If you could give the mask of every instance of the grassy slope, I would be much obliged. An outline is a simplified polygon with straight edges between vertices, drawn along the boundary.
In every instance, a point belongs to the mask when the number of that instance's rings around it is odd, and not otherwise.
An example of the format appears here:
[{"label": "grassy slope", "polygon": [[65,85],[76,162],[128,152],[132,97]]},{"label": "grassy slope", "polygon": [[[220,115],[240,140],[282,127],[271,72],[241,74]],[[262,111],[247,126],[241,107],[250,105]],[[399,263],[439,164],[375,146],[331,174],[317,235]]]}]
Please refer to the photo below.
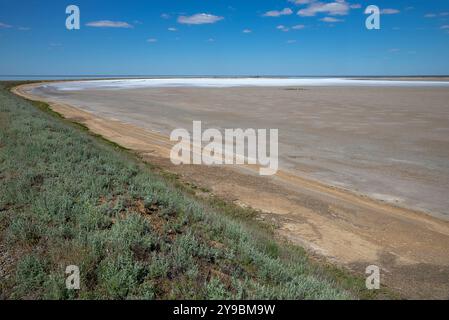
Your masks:
[{"label": "grassy slope", "polygon": [[[0,266],[5,274],[0,284],[0,298],[44,298],[67,299],[78,298],[221,299],[233,298],[240,299],[260,298],[265,299],[343,299],[363,296],[360,280],[342,273],[323,268],[310,261],[301,249],[274,241],[270,230],[259,225],[250,212],[219,201],[201,201],[182,188],[175,186],[170,179],[155,173],[129,153],[90,134],[81,128],[41,110],[31,103],[13,95],[0,83],[0,252]],[[65,287],[65,266],[75,264],[81,269],[81,291],[67,291]]]}]

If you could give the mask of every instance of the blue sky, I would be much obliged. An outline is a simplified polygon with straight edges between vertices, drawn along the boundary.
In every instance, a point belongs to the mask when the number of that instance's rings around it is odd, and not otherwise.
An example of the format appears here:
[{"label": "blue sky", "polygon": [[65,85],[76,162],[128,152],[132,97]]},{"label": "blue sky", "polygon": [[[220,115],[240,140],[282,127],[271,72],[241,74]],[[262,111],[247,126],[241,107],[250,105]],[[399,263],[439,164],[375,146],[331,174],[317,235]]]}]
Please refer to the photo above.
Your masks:
[{"label": "blue sky", "polygon": [[[251,0],[141,0],[126,1],[80,0],[67,1],[55,0],[0,0],[0,75],[251,75],[436,75],[449,74],[449,0],[388,1],[384,0],[268,0],[261,1]],[[379,6],[384,12],[381,16],[381,30],[366,30],[364,9],[371,4]],[[69,31],[65,27],[66,7],[71,4],[77,5],[81,12],[81,29]]]}]

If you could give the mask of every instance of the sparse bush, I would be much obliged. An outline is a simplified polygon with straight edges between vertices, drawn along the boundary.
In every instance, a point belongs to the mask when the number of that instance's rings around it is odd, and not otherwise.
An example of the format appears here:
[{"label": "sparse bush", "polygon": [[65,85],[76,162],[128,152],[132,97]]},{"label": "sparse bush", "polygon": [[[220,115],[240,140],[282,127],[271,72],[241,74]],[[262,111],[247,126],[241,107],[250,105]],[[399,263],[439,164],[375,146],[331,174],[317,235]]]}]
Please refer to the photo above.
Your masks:
[{"label": "sparse bush", "polygon": [[7,230],[7,241],[11,244],[19,242],[32,245],[37,243],[42,237],[45,233],[44,229],[47,229],[41,225],[33,219],[33,218],[22,213],[23,214],[17,214],[11,222]]},{"label": "sparse bush", "polygon": [[228,290],[225,287],[221,282],[220,280],[216,278],[212,278],[206,285],[206,299],[215,300],[222,300],[231,299],[232,297]]},{"label": "sparse bush", "polygon": [[45,283],[48,278],[48,264],[41,258],[34,254],[26,255],[18,262],[16,272],[17,290],[16,288],[18,296],[31,297],[38,294],[44,290],[43,284]]},{"label": "sparse bush", "polygon": [[154,254],[148,267],[148,277],[152,279],[163,278],[167,277],[167,275],[169,271],[170,264],[168,260],[165,256],[162,255],[158,255]]},{"label": "sparse bush", "polygon": [[116,257],[109,257],[102,261],[98,269],[99,286],[105,291],[105,297],[113,299],[124,299],[128,297],[128,295],[132,294],[133,290],[141,284],[145,275],[143,266],[133,260],[130,254],[125,255],[120,255]]}]

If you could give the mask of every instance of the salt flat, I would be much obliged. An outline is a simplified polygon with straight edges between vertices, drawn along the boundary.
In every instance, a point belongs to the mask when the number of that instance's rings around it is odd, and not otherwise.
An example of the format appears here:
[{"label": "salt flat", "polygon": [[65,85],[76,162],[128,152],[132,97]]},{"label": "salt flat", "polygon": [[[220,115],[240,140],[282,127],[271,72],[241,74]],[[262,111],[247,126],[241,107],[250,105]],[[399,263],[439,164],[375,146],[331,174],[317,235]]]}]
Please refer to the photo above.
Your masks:
[{"label": "salt flat", "polygon": [[[376,81],[377,85],[364,85],[344,86],[265,87],[259,86],[242,87],[247,80],[232,81],[237,87],[228,83],[229,87],[203,87],[204,79],[189,79],[199,81],[201,85],[193,87],[182,85],[184,80],[164,79],[172,82],[168,87],[158,88],[159,82],[149,84],[142,80],[129,80],[74,82],[48,85],[34,89],[33,93],[57,100],[104,117],[122,121],[166,134],[177,127],[191,130],[193,120],[202,120],[204,128],[279,128],[280,156],[280,167],[294,175],[304,176],[398,205],[421,210],[444,219],[449,219],[449,109],[449,88],[445,86],[448,82],[428,82],[426,86],[418,85],[423,81],[400,81],[392,86],[386,86],[393,81],[386,80]],[[274,83],[276,79],[266,79]]]},{"label": "salt flat", "polygon": [[377,87],[381,86],[388,87],[444,87],[449,88],[449,82],[447,77],[422,78],[362,78],[358,79],[354,78],[317,78],[313,77],[305,78],[293,78],[289,77],[279,78],[272,77],[248,78],[243,77],[225,78],[221,77],[209,78],[186,77],[182,78],[167,78],[127,79],[114,79],[82,81],[74,81],[49,84],[49,87],[61,91],[73,91],[89,89],[113,89],[117,90],[121,89],[175,87],[193,87],[216,88],[243,87],[275,87],[298,86],[310,87],[311,86],[348,86]]}]

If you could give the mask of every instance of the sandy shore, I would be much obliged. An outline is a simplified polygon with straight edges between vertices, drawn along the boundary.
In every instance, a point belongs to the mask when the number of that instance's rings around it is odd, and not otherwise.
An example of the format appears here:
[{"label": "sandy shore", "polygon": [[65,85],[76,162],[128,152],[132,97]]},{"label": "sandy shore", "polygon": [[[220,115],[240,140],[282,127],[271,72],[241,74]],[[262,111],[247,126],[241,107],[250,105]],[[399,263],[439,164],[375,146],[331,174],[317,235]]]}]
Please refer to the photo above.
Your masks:
[{"label": "sandy shore", "polygon": [[[366,266],[376,264],[382,268],[383,283],[398,289],[407,296],[449,298],[449,223],[418,211],[397,207],[394,203],[410,207],[420,208],[442,218],[446,217],[448,182],[448,114],[447,103],[449,94],[447,89],[375,88],[312,88],[305,90],[288,90],[284,88],[240,88],[214,89],[186,88],[156,89],[133,89],[119,92],[94,90],[35,97],[29,87],[23,86],[14,91],[28,98],[50,102],[53,109],[68,118],[84,123],[93,131],[113,141],[138,152],[150,161],[181,174],[187,179],[209,188],[215,193],[230,200],[262,210],[264,219],[275,222],[278,226],[279,234],[351,269],[363,272]],[[171,145],[166,134],[173,127],[190,128],[192,119],[204,121],[208,127],[225,128],[231,122],[233,127],[278,128],[287,134],[280,135],[282,170],[274,177],[259,177],[253,167],[236,167],[172,166],[167,158]],[[245,113],[245,104],[258,106],[256,112]],[[393,203],[380,202],[358,194],[367,194]],[[292,101],[301,108],[292,108]],[[347,192],[344,187],[358,192]]]}]

